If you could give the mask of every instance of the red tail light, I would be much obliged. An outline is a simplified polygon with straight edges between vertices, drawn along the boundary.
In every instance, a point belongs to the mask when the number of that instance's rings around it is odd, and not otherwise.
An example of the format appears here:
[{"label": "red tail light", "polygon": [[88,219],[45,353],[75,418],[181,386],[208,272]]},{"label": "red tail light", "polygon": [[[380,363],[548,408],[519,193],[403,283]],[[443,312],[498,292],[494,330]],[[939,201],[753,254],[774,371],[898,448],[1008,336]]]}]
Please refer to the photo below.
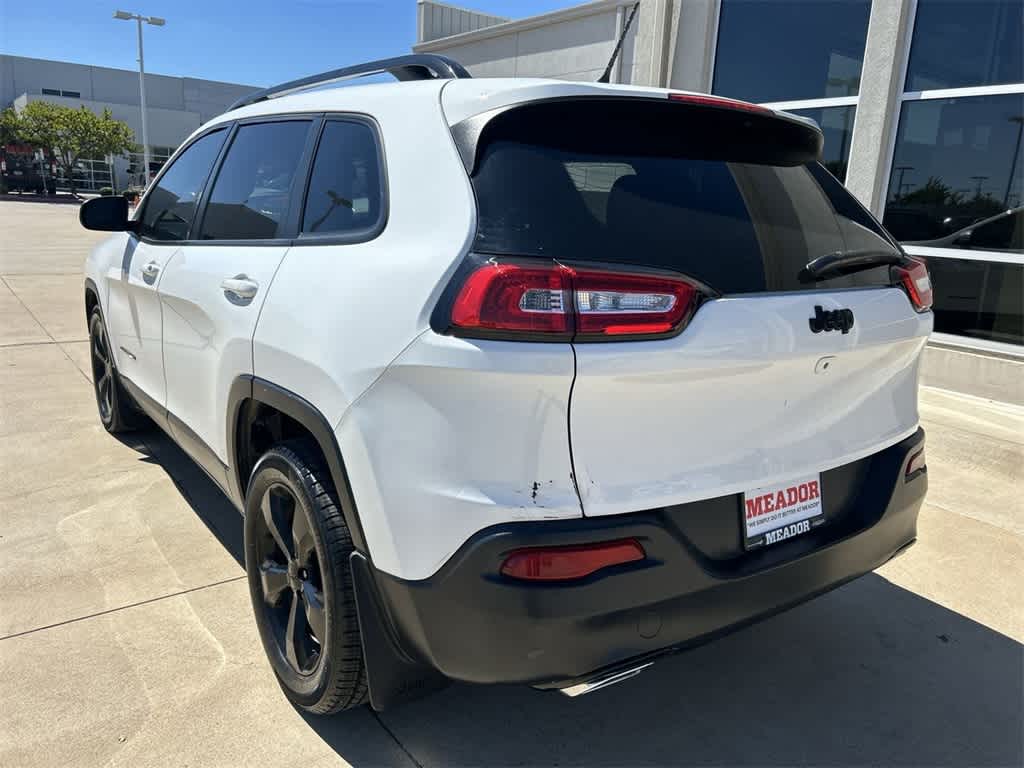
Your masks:
[{"label": "red tail light", "polygon": [[506,576],[523,580],[544,581],[569,580],[582,578],[606,567],[643,560],[646,552],[635,538],[593,544],[557,547],[526,548],[513,551],[506,558],[501,567],[501,573]]},{"label": "red tail light", "polygon": [[451,312],[451,327],[467,335],[532,335],[574,337],[579,340],[634,336],[652,337],[678,333],[690,319],[703,294],[698,286],[684,278],[659,274],[617,272],[552,264],[539,266],[531,264],[487,262],[470,274],[455,297]]},{"label": "red tail light", "polygon": [[698,94],[678,93],[671,93],[667,95],[669,100],[698,105],[724,108],[757,113],[772,114],[773,110],[763,106],[733,99]]},{"label": "red tail light", "polygon": [[910,299],[916,311],[923,312],[931,308],[933,301],[933,292],[929,274],[925,263],[918,259],[910,258],[910,266],[893,266],[893,271]]},{"label": "red tail light", "polygon": [[501,331],[505,330],[529,332],[566,333],[572,331],[568,300],[571,272],[558,265],[531,267],[508,263],[488,263],[473,272],[463,285],[452,307],[452,324],[459,327]]}]

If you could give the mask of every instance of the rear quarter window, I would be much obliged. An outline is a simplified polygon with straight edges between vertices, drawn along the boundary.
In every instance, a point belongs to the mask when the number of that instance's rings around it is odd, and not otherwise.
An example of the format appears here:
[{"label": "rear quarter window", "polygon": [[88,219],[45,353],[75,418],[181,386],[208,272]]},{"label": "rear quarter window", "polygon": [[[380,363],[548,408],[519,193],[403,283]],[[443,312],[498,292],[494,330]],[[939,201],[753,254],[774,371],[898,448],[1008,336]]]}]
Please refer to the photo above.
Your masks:
[{"label": "rear quarter window", "polygon": [[381,155],[374,130],[367,123],[347,120],[329,120],[325,125],[317,148],[306,198],[301,230],[304,236],[332,236],[355,240],[372,238],[383,226],[386,212]]}]

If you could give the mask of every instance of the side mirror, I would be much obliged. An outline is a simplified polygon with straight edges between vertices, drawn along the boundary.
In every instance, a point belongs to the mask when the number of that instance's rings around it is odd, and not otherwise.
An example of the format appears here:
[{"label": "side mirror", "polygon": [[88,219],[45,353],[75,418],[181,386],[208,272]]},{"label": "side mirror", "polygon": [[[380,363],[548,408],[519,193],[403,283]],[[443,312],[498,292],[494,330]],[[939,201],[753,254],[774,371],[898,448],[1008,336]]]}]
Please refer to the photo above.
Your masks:
[{"label": "side mirror", "polygon": [[79,208],[79,218],[81,225],[87,229],[101,231],[133,231],[135,223],[128,218],[128,200],[122,196],[102,196],[87,201]]}]

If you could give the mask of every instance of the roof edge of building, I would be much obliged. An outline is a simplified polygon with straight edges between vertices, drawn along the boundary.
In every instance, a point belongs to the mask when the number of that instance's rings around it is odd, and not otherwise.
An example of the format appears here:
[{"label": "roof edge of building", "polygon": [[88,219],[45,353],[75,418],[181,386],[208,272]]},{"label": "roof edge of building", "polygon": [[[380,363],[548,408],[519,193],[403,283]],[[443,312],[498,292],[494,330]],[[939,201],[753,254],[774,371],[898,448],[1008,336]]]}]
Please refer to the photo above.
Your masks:
[{"label": "roof edge of building", "polygon": [[[520,19],[513,19],[474,30],[417,42],[413,47],[413,51],[419,53],[427,53],[446,49],[450,46],[479,41],[558,23],[582,18],[633,4],[633,0],[592,0],[594,1]],[[432,0],[420,0],[421,5],[427,3],[450,7],[443,3],[436,3]]]}]

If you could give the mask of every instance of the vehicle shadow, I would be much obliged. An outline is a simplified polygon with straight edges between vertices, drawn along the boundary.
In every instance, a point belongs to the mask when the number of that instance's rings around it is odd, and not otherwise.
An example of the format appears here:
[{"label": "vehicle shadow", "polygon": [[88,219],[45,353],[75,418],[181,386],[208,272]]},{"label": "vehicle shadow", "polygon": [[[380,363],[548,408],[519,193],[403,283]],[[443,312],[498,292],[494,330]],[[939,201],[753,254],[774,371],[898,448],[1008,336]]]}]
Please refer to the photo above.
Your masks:
[{"label": "vehicle shadow", "polygon": [[[693,651],[663,660],[633,680],[578,699],[521,687],[454,686],[435,696],[381,714],[380,721],[421,766],[558,766],[799,765],[1007,766],[1023,764],[1024,650],[1021,644],[872,574],[797,609]],[[346,739],[345,715],[309,721],[314,730],[345,759],[358,765]]]},{"label": "vehicle shadow", "polygon": [[242,517],[234,506],[213,482],[184,452],[180,447],[155,425],[143,430],[115,436],[122,442],[143,454],[139,461],[160,465],[200,520],[244,570],[244,547]]},{"label": "vehicle shadow", "polygon": [[[662,660],[636,678],[577,700],[524,687],[453,685],[440,693],[379,714],[376,719],[419,766],[675,766],[682,765],[787,766],[791,765],[1012,766],[1024,764],[1024,645],[872,574],[798,608],[694,650]],[[199,518],[241,566],[244,562],[241,515],[199,468],[167,437],[155,429],[140,434],[147,459],[163,466]],[[352,766],[379,766],[395,760],[366,741],[368,710],[325,717],[303,716],[312,731]]]}]

